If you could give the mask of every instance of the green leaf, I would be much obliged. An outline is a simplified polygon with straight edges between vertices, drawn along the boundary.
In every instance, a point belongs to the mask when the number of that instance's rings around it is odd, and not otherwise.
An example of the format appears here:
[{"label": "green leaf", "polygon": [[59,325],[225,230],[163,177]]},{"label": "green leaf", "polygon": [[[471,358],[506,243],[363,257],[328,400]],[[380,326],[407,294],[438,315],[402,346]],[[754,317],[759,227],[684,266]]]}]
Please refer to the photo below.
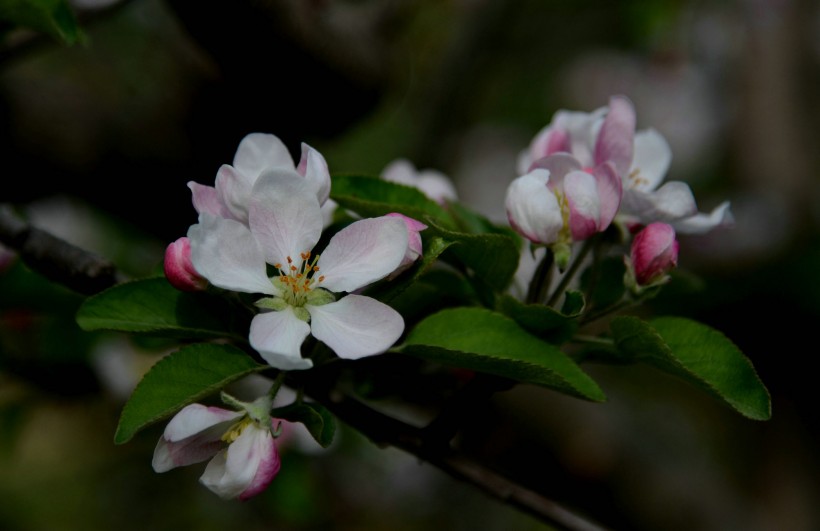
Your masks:
[{"label": "green leaf", "polygon": [[87,299],[77,312],[77,323],[85,330],[110,330],[188,338],[210,338],[229,337],[245,339],[248,328],[249,312],[231,303],[225,298],[204,292],[188,293],[177,290],[164,278],[152,278],[120,284]]},{"label": "green leaf", "polygon": [[201,343],[185,347],[163,358],[152,367],[141,380],[123,409],[114,438],[116,444],[126,443],[141,429],[172,414],[184,406],[218,391],[228,384],[249,374],[271,368],[266,365],[261,365],[254,361],[248,354],[237,348],[229,345],[209,343]]},{"label": "green leaf", "polygon": [[441,311],[420,322],[409,334],[405,342],[397,351],[442,363],[502,376],[523,382],[541,385],[577,397],[595,401],[603,401],[605,396],[596,383],[567,356],[556,347],[529,334],[508,317],[482,308],[456,308]]},{"label": "green leaf", "polygon": [[428,229],[431,233],[456,244],[449,250],[459,262],[473,271],[475,275],[496,291],[503,291],[508,287],[518,267],[519,254],[518,243],[514,237],[501,234],[470,234],[451,231],[438,225],[431,223]]},{"label": "green leaf", "polygon": [[457,202],[449,202],[448,209],[454,219],[459,230],[465,232],[478,234],[483,233],[488,233],[501,234],[520,239],[516,232],[509,227],[505,226],[497,226],[485,217],[471,210],[462,204]]},{"label": "green leaf", "polygon": [[[578,327],[577,318],[578,313],[572,313],[566,314],[542,304],[525,304],[508,295],[504,295],[496,300],[496,309],[500,312],[514,320],[520,326],[530,333],[552,343],[560,344],[570,339]],[[576,310],[572,306],[570,310]]]},{"label": "green leaf", "polygon": [[768,420],[772,414],[769,394],[751,363],[734,344],[720,332],[700,323],[688,319],[676,317],[666,317],[655,319],[648,323],[634,317],[625,316],[613,319],[611,327],[619,354],[634,361],[642,361],[683,379],[710,393],[746,417],[756,420]]},{"label": "green leaf", "polygon": [[275,409],[271,412],[271,417],[282,419],[291,422],[299,422],[303,424],[314,438],[323,448],[327,448],[332,442],[335,434],[336,426],[333,415],[325,407],[318,403],[302,402]]},{"label": "green leaf", "polygon": [[81,40],[84,36],[77,23],[72,8],[67,0],[1,0],[0,5],[0,22],[9,22],[13,24],[47,34],[64,43],[70,45],[74,44]]},{"label": "green leaf", "polygon": [[446,226],[453,227],[453,222],[449,213],[437,203],[426,196],[416,188],[386,181],[373,177],[350,175],[334,175],[331,181],[331,198],[345,208],[352,210],[365,217],[374,217],[397,212],[426,223],[431,218]]},{"label": "green leaf", "polygon": [[625,266],[622,257],[610,257],[602,260],[594,266],[586,269],[581,276],[581,284],[584,290],[590,294],[589,306],[598,309],[606,308],[620,301],[625,293],[624,280]]}]

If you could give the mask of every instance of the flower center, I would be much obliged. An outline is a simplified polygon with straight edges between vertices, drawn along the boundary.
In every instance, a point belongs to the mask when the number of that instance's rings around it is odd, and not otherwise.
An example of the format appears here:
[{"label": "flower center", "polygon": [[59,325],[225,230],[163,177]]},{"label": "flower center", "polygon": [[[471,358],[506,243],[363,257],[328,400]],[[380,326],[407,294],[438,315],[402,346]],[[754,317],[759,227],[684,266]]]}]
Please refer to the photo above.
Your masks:
[{"label": "flower center", "polygon": [[252,422],[252,419],[245,415],[241,420],[234,424],[222,435],[221,440],[229,444],[234,442],[241,434],[246,427]]},{"label": "flower center", "polygon": [[286,264],[277,263],[273,265],[279,270],[279,276],[273,281],[277,282],[283,293],[282,297],[291,306],[301,307],[307,302],[309,294],[325,279],[324,275],[319,274],[319,266],[317,265],[320,255],[311,255],[310,251],[300,253],[301,261],[297,263],[288,255]]},{"label": "flower center", "polygon": [[630,188],[640,189],[641,188],[649,185],[649,181],[645,178],[640,175],[640,168],[636,168],[630,172],[628,176],[628,180],[630,183]]}]

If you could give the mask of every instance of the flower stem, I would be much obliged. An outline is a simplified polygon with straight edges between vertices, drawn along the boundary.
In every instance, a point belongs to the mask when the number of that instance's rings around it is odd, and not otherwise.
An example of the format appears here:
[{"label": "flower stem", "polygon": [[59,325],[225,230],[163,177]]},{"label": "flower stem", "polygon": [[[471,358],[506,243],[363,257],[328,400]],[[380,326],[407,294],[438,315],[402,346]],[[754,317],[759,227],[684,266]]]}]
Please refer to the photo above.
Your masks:
[{"label": "flower stem", "polygon": [[594,242],[598,238],[590,238],[584,242],[579,252],[568,269],[563,276],[559,284],[546,304],[553,307],[564,292],[572,279],[577,272],[586,256],[592,248]]},{"label": "flower stem", "polygon": [[544,256],[537,267],[529,286],[526,298],[526,303],[537,303],[543,301],[546,295],[546,291],[549,285],[552,268],[554,261],[554,254],[550,248],[546,248],[546,252]]},{"label": "flower stem", "polygon": [[271,386],[267,394],[270,400],[272,404],[285,379],[286,375],[286,371],[281,370],[274,381]]}]

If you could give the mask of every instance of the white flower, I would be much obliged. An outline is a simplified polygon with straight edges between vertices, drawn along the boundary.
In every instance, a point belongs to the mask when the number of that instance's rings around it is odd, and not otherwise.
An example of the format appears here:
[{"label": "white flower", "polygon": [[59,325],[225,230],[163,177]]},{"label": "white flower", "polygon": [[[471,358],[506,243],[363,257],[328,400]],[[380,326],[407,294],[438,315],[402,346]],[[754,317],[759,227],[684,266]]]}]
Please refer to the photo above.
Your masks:
[{"label": "white flower", "polygon": [[322,206],[328,200],[330,189],[330,176],[326,161],[320,153],[306,144],[302,144],[301,160],[296,167],[286,147],[279,138],[272,134],[252,133],[243,138],[234,156],[233,165],[222,165],[218,171],[214,187],[204,186],[192,181],[187,184],[192,192],[192,201],[198,213],[236,220],[248,225],[248,206],[252,189],[259,176],[268,170],[275,169],[288,173],[291,177],[307,181]]},{"label": "white flower", "polygon": [[451,180],[441,172],[428,169],[419,171],[411,162],[405,159],[396,159],[385,167],[381,175],[381,179],[416,188],[429,198],[443,205],[448,201],[457,201],[457,193]]},{"label": "white flower", "polygon": [[[336,293],[355,291],[390,274],[400,265],[408,248],[408,231],[402,219],[387,217],[358,220],[333,236],[320,256],[312,253],[322,231],[322,216],[319,203],[313,189],[303,180],[295,179],[285,170],[276,169],[267,172],[257,179],[249,201],[247,226],[237,221],[202,213],[198,224],[189,228],[193,263],[197,271],[214,285],[228,290],[269,295],[256,302],[264,311],[253,318],[250,330],[250,343],[271,366],[284,370],[312,368],[311,360],[301,358],[300,346],[309,333],[326,344],[341,358],[355,359],[384,352],[398,339],[404,328],[403,318],[390,307],[369,297],[352,294],[336,299]],[[267,276],[267,263],[280,272],[271,279]]]},{"label": "white flower", "polygon": [[200,479],[203,484],[221,497],[227,499],[237,498],[245,500],[262,492],[278,473],[281,463],[271,431],[271,419],[263,407],[258,408],[260,413],[254,418],[249,411],[239,412],[196,404],[190,404],[178,412],[167,426],[155,449],[152,465],[156,472],[164,472],[179,466],[185,466],[211,459]]}]

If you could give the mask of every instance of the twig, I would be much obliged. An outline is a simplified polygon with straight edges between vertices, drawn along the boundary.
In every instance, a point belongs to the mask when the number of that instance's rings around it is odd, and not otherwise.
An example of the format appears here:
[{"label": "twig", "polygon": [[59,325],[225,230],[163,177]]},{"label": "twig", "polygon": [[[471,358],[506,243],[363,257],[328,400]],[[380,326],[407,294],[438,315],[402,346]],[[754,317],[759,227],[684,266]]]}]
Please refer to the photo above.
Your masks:
[{"label": "twig", "polygon": [[94,294],[114,285],[119,281],[114,265],[110,262],[94,254],[75,246],[44,231],[31,226],[19,217],[8,204],[0,204],[0,242],[18,252],[25,264],[48,279],[86,295]]}]

